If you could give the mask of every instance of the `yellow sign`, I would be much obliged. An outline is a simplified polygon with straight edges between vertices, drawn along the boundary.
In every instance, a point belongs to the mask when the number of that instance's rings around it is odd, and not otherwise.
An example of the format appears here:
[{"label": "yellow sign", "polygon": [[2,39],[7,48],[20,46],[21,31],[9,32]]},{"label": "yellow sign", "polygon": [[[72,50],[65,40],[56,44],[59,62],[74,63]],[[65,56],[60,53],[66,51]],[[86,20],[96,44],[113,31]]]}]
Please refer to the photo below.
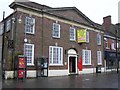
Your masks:
[{"label": "yellow sign", "polygon": [[84,29],[79,29],[81,30],[77,30],[77,42],[79,43],[86,42],[86,30]]}]

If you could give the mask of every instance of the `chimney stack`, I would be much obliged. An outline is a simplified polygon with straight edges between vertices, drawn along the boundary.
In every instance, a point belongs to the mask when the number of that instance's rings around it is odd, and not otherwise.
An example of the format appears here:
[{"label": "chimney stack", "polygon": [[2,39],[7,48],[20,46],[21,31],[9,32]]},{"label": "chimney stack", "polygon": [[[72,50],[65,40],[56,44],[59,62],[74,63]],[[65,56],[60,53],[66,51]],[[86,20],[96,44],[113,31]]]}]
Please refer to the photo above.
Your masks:
[{"label": "chimney stack", "polygon": [[111,15],[104,17],[103,18],[103,26],[105,30],[108,30],[109,29],[111,24],[112,24],[111,21]]}]

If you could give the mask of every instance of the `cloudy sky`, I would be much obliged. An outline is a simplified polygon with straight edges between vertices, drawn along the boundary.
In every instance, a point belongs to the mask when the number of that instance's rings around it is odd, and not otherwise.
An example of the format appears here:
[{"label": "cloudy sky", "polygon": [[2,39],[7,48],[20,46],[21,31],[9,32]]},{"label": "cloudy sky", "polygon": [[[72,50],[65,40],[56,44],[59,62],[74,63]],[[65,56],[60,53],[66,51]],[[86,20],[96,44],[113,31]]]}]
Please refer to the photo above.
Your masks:
[{"label": "cloudy sky", "polygon": [[[115,24],[118,22],[118,3],[120,0],[30,0],[41,4],[47,5],[53,7],[74,7],[72,6],[76,7],[83,13],[93,21],[97,23],[102,24],[103,20],[103,17],[110,15],[112,16],[112,23]],[[4,10],[5,12],[5,16],[8,16],[11,12],[12,14],[13,10],[9,8],[10,3],[11,3],[15,0],[0,0],[0,21],[2,20],[3,12]]]}]

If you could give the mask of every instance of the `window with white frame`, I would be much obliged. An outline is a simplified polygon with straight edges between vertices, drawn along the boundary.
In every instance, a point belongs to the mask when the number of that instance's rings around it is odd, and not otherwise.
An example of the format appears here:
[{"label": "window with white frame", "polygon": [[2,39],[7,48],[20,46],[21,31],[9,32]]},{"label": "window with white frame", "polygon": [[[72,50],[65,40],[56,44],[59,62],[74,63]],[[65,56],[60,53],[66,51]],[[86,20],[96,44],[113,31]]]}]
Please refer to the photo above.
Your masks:
[{"label": "window with white frame", "polygon": [[105,48],[108,49],[109,49],[109,45],[108,38],[104,38],[105,42]]},{"label": "window with white frame", "polygon": [[82,53],[83,65],[91,65],[91,50],[82,50]]},{"label": "window with white frame", "polygon": [[34,65],[34,44],[25,44],[24,47],[24,51],[25,55],[27,58],[27,65]]},{"label": "window with white frame", "polygon": [[11,25],[11,20],[8,20],[6,24],[6,31],[10,31]]},{"label": "window with white frame", "polygon": [[26,17],[25,24],[26,24],[25,27],[25,32],[30,34],[34,34],[35,32],[35,19],[30,17]]},{"label": "window with white frame", "polygon": [[52,36],[55,38],[60,38],[60,24],[56,23],[53,23],[53,31]]},{"label": "window with white frame", "polygon": [[111,47],[111,49],[116,50],[115,45],[115,40],[112,40]]},{"label": "window with white frame", "polygon": [[101,51],[97,51],[97,57],[98,65],[101,65],[102,63],[102,55]]},{"label": "window with white frame", "polygon": [[86,42],[89,43],[89,33],[90,32],[86,31]]},{"label": "window with white frame", "polygon": [[97,45],[101,45],[101,34],[99,32],[97,35]]},{"label": "window with white frame", "polygon": [[63,65],[63,48],[61,47],[53,46],[49,46],[49,65]]},{"label": "window with white frame", "polygon": [[70,35],[70,39],[71,41],[75,41],[76,39],[76,31],[74,27],[70,27],[70,31],[69,29]]},{"label": "window with white frame", "polygon": [[4,24],[1,23],[0,28],[0,35],[2,35],[3,34]]}]

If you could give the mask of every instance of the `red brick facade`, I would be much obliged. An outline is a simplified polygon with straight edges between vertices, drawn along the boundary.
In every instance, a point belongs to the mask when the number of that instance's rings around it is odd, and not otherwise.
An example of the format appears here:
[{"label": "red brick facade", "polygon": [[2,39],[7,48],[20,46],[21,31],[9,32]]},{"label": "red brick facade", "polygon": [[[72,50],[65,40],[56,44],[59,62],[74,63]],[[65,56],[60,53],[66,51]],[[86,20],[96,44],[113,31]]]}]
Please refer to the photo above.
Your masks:
[{"label": "red brick facade", "polygon": [[[35,8],[28,8],[26,7],[30,7],[29,5],[25,7],[21,7],[22,3],[19,4],[21,5],[17,5],[17,3],[13,3],[10,7],[15,9],[16,10],[14,14],[8,17],[11,18],[13,17],[16,18],[14,35],[15,45],[14,51],[15,50],[14,54],[17,52],[23,54],[24,54],[24,47],[25,29],[25,20],[26,16],[29,16],[35,19],[35,34],[26,34],[26,37],[28,41],[27,43],[35,44],[34,45],[34,66],[29,66],[28,65],[27,70],[36,70],[36,61],[38,57],[40,57],[44,56],[49,58],[49,46],[58,46],[63,47],[63,66],[49,66],[49,70],[67,70],[68,68],[68,52],[70,49],[74,49],[77,53],[77,63],[82,53],[82,49],[91,50],[91,65],[83,65],[83,69],[91,69],[96,67],[97,65],[97,52],[99,49],[102,53],[102,65],[100,66],[104,67],[104,54],[103,37],[104,33],[102,29],[96,28],[95,24],[77,9],[75,8],[66,8],[68,9],[63,8],[57,9],[52,11],[52,10],[50,7],[51,11],[45,11],[43,11],[47,9],[44,9],[42,12],[39,8],[39,10],[35,10]],[[70,41],[69,30],[70,26],[71,28],[73,26],[76,30],[76,31],[83,28],[86,29],[89,33],[89,43],[77,43],[77,31],[76,34],[76,41]],[[57,23],[60,24],[60,38],[54,38],[52,37],[52,33],[53,23]],[[97,45],[97,36],[98,32],[100,32],[101,38],[101,45]],[[10,69],[9,64],[7,61],[8,58],[6,57],[5,56],[6,60],[5,65],[7,65],[5,69],[7,70],[7,66],[9,71]],[[5,34],[10,38],[12,33],[12,28],[10,31]],[[17,22],[17,20],[21,17],[22,22],[20,23]],[[6,51],[9,53],[7,48],[6,46]],[[64,63],[66,62],[67,64]]]}]

